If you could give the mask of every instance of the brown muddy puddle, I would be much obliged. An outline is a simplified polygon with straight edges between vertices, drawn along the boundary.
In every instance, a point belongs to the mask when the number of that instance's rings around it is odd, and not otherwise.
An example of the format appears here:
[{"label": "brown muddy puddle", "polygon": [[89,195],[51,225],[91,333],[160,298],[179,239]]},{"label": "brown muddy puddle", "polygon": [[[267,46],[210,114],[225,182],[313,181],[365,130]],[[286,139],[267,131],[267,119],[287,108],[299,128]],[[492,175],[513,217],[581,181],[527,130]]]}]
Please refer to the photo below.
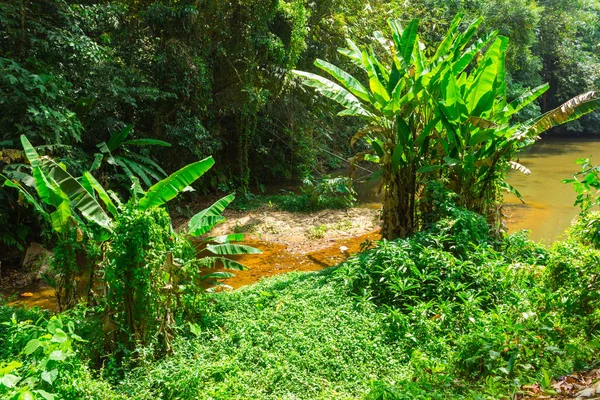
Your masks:
[{"label": "brown muddy puddle", "polygon": [[[225,285],[235,289],[258,282],[264,278],[294,271],[316,271],[335,266],[345,260],[351,255],[360,251],[362,244],[382,239],[378,232],[371,232],[359,236],[334,239],[315,239],[328,241],[327,245],[320,244],[320,249],[305,253],[295,251],[287,244],[256,239],[245,240],[243,244],[261,249],[262,254],[257,254],[231,257],[237,261],[250,268],[242,271],[230,271],[236,276],[219,281]],[[25,307],[38,307],[57,312],[57,304],[54,289],[46,285],[40,284],[26,286],[22,288],[10,290],[4,289],[0,293],[9,305]]]},{"label": "brown muddy puddle", "polygon": [[4,289],[0,291],[0,295],[5,300],[7,305],[24,307],[28,308],[37,307],[53,311],[58,311],[57,303],[54,289],[42,283],[30,285],[17,289]]},{"label": "brown muddy puddle", "polygon": [[231,257],[235,260],[250,268],[243,271],[231,271],[236,276],[220,281],[234,289],[258,282],[264,278],[294,271],[316,271],[335,266],[345,260],[351,255],[360,252],[362,244],[382,239],[378,232],[371,232],[360,236],[329,240],[329,246],[312,252],[304,253],[298,253],[289,249],[287,244],[255,240],[247,240],[242,243],[262,250],[262,254],[257,254]]}]

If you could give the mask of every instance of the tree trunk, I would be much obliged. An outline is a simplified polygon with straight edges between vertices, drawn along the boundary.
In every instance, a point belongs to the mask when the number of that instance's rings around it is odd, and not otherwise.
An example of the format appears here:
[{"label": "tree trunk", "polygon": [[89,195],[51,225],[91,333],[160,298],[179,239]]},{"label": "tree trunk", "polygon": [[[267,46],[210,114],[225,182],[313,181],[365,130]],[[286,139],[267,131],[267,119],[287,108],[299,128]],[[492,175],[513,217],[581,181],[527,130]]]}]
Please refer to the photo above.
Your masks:
[{"label": "tree trunk", "polygon": [[384,186],[383,217],[382,238],[389,240],[406,237],[414,233],[415,215],[415,209],[414,204],[416,193],[416,184],[413,167],[401,167],[397,173],[393,173],[390,166],[386,166],[383,171],[382,182]]}]

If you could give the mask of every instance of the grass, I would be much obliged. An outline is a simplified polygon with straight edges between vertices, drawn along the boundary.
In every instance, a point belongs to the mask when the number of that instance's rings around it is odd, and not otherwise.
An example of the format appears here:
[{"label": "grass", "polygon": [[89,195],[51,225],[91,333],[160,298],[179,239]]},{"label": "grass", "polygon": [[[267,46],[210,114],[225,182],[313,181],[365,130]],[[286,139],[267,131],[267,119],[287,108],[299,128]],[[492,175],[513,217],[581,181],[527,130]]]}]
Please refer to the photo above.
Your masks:
[{"label": "grass", "polygon": [[331,399],[336,398],[361,397],[369,392],[371,381],[385,376],[396,380],[406,376],[406,367],[398,360],[403,358],[401,350],[389,344],[381,329],[385,316],[377,312],[372,304],[350,302],[345,288],[332,278],[332,270],[320,273],[294,273],[268,279],[251,287],[233,292],[216,294],[213,298],[215,302],[205,311],[206,328],[199,338],[182,337],[177,341],[175,355],[148,367],[140,368],[128,377],[120,389],[123,393],[149,399],[160,398],[253,398],[277,399],[282,398]]}]

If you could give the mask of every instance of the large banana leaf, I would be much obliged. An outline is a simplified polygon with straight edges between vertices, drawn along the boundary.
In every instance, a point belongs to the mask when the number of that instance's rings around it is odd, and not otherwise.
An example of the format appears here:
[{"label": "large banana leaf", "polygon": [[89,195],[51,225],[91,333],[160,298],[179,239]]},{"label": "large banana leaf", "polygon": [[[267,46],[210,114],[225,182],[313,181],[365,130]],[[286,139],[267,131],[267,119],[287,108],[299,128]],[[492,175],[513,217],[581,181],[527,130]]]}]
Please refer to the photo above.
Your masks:
[{"label": "large banana leaf", "polygon": [[224,221],[224,217],[221,217],[221,214],[224,210],[235,198],[234,193],[222,198],[209,207],[194,215],[190,220],[188,224],[188,230],[190,235],[195,236],[199,236],[209,231],[217,224]]},{"label": "large banana leaf", "polygon": [[187,187],[199,178],[214,165],[213,157],[209,157],[205,159],[188,165],[152,186],[147,192],[144,197],[139,200],[138,207],[143,210],[148,208],[161,206],[170,200],[174,198]]},{"label": "large banana leaf", "polygon": [[369,117],[373,114],[366,110],[356,96],[341,86],[329,80],[318,75],[307,72],[293,70],[292,73],[304,79],[304,84],[314,88],[321,94],[345,107],[346,111],[345,115],[353,115],[365,117]]},{"label": "large banana leaf", "polygon": [[30,163],[33,168],[37,167],[40,163],[40,157],[36,150],[35,149],[31,144],[25,135],[21,135],[20,139],[24,149],[26,156]]},{"label": "large banana leaf", "polygon": [[537,87],[532,90],[527,91],[523,93],[518,97],[506,106],[504,110],[506,116],[510,116],[518,112],[522,109],[540,96],[549,89],[549,84],[545,83]]},{"label": "large banana leaf", "polygon": [[262,254],[261,250],[250,246],[233,244],[228,243],[224,244],[213,245],[211,244],[207,245],[206,249],[214,254],[219,255],[232,255],[255,254]]},{"label": "large banana leaf", "polygon": [[353,94],[357,97],[365,101],[370,102],[372,101],[369,93],[367,89],[355,78],[351,75],[344,71],[334,65],[322,60],[318,59],[315,62],[315,66],[327,72],[331,75],[341,83]]},{"label": "large banana leaf", "polygon": [[118,210],[114,203],[111,199],[109,195],[102,186],[93,176],[89,171],[85,171],[82,177],[82,183],[84,181],[97,192],[100,198],[105,204],[108,211],[114,216],[118,215]]},{"label": "large banana leaf", "polygon": [[594,111],[600,107],[600,97],[598,92],[592,91],[577,96],[566,102],[560,106],[546,113],[534,121],[527,129],[527,136],[532,135],[537,135],[554,127],[577,119],[584,115]]},{"label": "large banana leaf", "polygon": [[53,166],[50,171],[50,176],[58,185],[63,192],[67,195],[72,207],[80,211],[85,218],[96,223],[107,230],[111,230],[112,220],[106,213],[100,204],[92,194],[90,194],[80,182],[72,176],[61,166],[50,160],[49,164]]},{"label": "large banana leaf", "polygon": [[126,126],[120,131],[113,134],[110,138],[107,144],[108,151],[113,151],[121,145],[130,134],[133,128],[133,124],[131,124]]}]

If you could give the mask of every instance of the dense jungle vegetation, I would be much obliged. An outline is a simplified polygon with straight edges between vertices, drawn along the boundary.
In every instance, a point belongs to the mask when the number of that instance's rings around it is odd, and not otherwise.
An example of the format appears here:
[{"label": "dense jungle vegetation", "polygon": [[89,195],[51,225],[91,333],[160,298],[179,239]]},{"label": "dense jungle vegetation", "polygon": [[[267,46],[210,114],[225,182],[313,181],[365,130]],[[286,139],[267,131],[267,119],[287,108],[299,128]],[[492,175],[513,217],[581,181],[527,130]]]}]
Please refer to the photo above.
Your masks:
[{"label": "dense jungle vegetation", "polygon": [[[54,289],[59,313],[0,304],[0,397],[13,399],[234,398],[508,399],[556,395],[561,377],[598,368],[600,301],[600,168],[594,159],[576,160],[582,169],[564,182],[575,189],[580,215],[563,239],[547,247],[529,240],[525,231],[507,235],[502,223],[503,193],[519,193],[505,181],[509,170],[528,172],[519,162],[519,153],[544,135],[598,135],[600,96],[600,2],[574,0],[254,1],[125,1],[9,0],[0,4],[0,266],[16,267],[29,243],[38,241],[54,252],[43,279]],[[357,204],[351,178],[325,175],[347,165],[382,182],[381,242],[365,241],[360,252],[336,267],[317,272],[284,274],[235,291],[206,291],[244,268],[238,257],[260,254],[259,249],[243,244],[244,233],[212,234],[229,205],[243,211],[261,205],[295,212],[351,207]],[[268,184],[302,184],[299,194],[263,195]],[[212,201],[197,214],[183,212],[202,197]],[[186,224],[174,227],[175,214],[184,215]]]}]

